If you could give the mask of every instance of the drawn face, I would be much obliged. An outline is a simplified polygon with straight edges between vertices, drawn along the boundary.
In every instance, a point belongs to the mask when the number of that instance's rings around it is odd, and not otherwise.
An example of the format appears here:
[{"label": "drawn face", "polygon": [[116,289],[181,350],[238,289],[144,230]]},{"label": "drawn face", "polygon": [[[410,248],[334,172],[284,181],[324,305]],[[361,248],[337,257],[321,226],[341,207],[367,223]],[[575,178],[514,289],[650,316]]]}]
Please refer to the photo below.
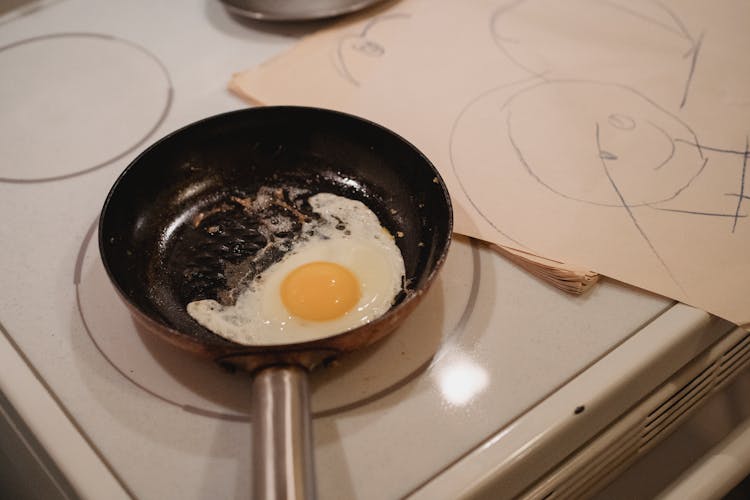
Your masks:
[{"label": "drawn face", "polygon": [[[608,115],[606,123],[598,122],[599,138],[597,145],[599,156],[608,170],[615,179],[625,176],[621,171],[625,169],[636,169],[643,165],[644,171],[650,168],[656,172],[669,163],[676,151],[676,145],[671,136],[661,127],[650,121],[640,123],[626,114],[615,113]],[[647,170],[644,174],[646,179],[649,177]]]},{"label": "drawn face", "polygon": [[688,128],[668,113],[632,90],[623,87],[589,82],[549,82],[524,90],[508,101],[503,109],[506,114],[507,133],[520,162],[539,183],[563,197],[583,202],[608,206],[637,206],[669,200],[678,195],[702,169],[703,162],[695,148],[681,144],[674,139],[689,139],[691,134]]},{"label": "drawn face", "polygon": [[364,25],[359,32],[350,33],[340,38],[337,43],[333,59],[337,72],[354,86],[358,86],[363,75],[367,75],[378,62],[386,56],[390,40],[400,32],[405,26],[411,15],[399,13],[393,13],[375,17]]}]

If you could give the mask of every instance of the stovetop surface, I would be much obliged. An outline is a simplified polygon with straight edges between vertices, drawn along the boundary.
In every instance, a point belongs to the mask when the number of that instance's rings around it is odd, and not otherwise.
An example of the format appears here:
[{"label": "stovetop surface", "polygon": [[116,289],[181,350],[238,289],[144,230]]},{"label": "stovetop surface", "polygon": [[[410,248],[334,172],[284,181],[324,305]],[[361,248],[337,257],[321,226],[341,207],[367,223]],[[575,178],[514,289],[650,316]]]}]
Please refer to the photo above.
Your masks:
[{"label": "stovetop surface", "polygon": [[[0,205],[4,215],[0,233],[4,293],[0,306],[0,324],[128,491],[138,498],[248,497],[251,448],[247,376],[229,373],[137,333],[128,314],[107,279],[96,246],[96,218],[111,184],[134,156],[156,139],[194,120],[247,105],[225,90],[231,73],[259,64],[289,47],[302,36],[327,25],[323,22],[297,25],[263,24],[230,16],[218,1],[122,2],[59,0],[28,3],[0,16],[0,100],[5,108],[0,116]],[[672,305],[671,301],[605,279],[584,297],[571,297],[528,275],[477,242],[457,236],[441,276],[420,308],[388,339],[312,375],[315,444],[319,490],[322,498],[391,498],[404,496],[482,443]]]}]

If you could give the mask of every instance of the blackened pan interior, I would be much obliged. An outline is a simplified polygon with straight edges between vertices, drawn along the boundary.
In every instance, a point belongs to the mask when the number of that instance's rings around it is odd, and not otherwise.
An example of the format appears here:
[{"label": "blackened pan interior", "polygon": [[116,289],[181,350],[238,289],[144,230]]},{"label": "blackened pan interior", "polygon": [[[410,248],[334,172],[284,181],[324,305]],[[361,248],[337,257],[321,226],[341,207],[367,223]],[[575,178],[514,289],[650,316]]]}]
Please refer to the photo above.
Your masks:
[{"label": "blackened pan interior", "polygon": [[384,226],[394,235],[404,258],[408,291],[418,290],[429,280],[446,253],[452,227],[451,207],[447,192],[435,168],[417,149],[385,128],[346,114],[314,108],[290,107],[260,107],[218,115],[185,127],[159,141],[134,160],[115,183],[105,203],[100,220],[100,252],[109,276],[123,297],[147,316],[168,328],[208,346],[226,347],[232,343],[208,331],[192,319],[185,310],[186,302],[200,298],[180,296],[180,281],[185,278],[168,265],[170,253],[184,233],[181,229],[192,222],[198,210],[233,192],[255,193],[261,186],[299,185],[314,192],[331,192],[362,201],[377,214]]}]

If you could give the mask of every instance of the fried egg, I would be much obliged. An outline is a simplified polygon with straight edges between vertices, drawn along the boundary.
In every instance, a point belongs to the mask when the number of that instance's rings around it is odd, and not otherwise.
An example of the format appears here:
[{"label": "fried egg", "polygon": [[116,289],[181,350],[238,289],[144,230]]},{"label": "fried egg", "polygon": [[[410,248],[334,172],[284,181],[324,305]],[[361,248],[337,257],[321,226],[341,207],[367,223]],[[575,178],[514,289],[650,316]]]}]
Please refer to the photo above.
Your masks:
[{"label": "fried egg", "polygon": [[387,312],[402,289],[405,272],[403,257],[393,237],[380,223],[377,216],[361,202],[328,193],[320,193],[308,198],[309,205],[321,217],[303,224],[301,236],[282,260],[272,265],[256,278],[238,297],[235,304],[226,306],[212,299],[193,301],[187,305],[187,311],[197,322],[218,335],[238,343],[248,345],[286,344],[312,340],[343,332],[372,321]]}]

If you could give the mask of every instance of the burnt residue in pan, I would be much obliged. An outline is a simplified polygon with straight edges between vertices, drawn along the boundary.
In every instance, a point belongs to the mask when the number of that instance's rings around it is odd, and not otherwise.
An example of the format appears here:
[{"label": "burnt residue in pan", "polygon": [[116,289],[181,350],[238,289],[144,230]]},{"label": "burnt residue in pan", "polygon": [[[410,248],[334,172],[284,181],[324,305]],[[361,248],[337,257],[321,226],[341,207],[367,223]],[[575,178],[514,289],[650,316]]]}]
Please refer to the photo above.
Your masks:
[{"label": "burnt residue in pan", "polygon": [[300,237],[303,223],[316,216],[306,202],[307,192],[297,188],[263,187],[251,194],[236,190],[220,194],[204,206],[176,230],[162,258],[156,261],[154,265],[164,266],[174,285],[181,302],[185,304],[194,300],[213,299],[225,305],[233,304],[241,291],[254,279],[272,264],[282,259]]}]

